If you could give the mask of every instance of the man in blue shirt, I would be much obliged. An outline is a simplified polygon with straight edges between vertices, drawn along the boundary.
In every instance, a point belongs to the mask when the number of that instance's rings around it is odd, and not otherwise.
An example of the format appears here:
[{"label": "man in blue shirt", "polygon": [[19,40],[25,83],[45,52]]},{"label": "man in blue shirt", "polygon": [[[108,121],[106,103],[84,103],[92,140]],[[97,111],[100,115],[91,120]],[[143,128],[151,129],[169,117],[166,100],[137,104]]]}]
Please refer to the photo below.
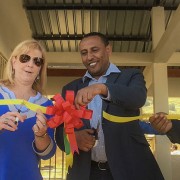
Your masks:
[{"label": "man in blue shirt", "polygon": [[[79,150],[79,154],[74,154],[73,166],[68,171],[67,180],[101,180],[99,179],[108,180],[162,180],[164,179],[142,131],[138,119],[134,121],[125,123],[116,123],[108,120],[101,115],[103,111],[109,114],[110,117],[129,117],[138,116],[140,112],[139,110],[144,104],[146,100],[146,91],[145,82],[142,73],[136,69],[131,69],[119,70],[114,64],[110,63],[109,58],[112,52],[108,39],[102,33],[93,32],[84,36],[79,45],[80,52],[83,64],[87,68],[87,72],[83,77],[72,82],[63,87],[62,95],[65,96],[65,92],[68,90],[72,90],[76,92],[75,105],[78,110],[80,106],[88,106],[88,108],[93,110],[93,115],[91,121],[83,120],[84,125],[81,129],[75,130],[76,139]],[[57,144],[64,151],[63,132],[63,126],[59,126],[56,130],[56,134],[55,136]],[[94,146],[95,142],[94,131],[98,126],[98,142],[96,146]]]}]

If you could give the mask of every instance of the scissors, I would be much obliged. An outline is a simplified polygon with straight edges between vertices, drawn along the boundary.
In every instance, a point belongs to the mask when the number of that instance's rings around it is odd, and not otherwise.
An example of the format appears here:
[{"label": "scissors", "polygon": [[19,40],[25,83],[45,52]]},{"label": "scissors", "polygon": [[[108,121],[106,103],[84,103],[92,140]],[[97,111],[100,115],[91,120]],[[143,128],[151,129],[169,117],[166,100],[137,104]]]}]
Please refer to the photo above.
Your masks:
[{"label": "scissors", "polygon": [[[19,119],[20,118],[16,117],[15,120],[14,124],[17,125],[18,125]],[[20,113],[21,113],[21,108],[19,108],[17,112]]]},{"label": "scissors", "polygon": [[[18,125],[19,118],[17,117],[16,116],[14,123],[16,125]],[[6,129],[2,129],[0,132],[1,135],[5,130]],[[19,112],[20,114],[21,110],[20,111],[21,107],[20,107],[17,112]]]},{"label": "scissors", "polygon": [[[19,119],[20,118],[16,117],[15,120],[14,124],[17,125],[18,125]],[[21,109],[23,105],[23,103],[21,103],[19,109],[18,107],[18,111],[16,112],[21,113]]]},{"label": "scissors", "polygon": [[97,145],[98,141],[98,133],[100,124],[99,120],[98,122],[96,130],[95,128],[91,128],[94,130],[93,136],[94,136],[96,141],[95,142],[94,147]]}]

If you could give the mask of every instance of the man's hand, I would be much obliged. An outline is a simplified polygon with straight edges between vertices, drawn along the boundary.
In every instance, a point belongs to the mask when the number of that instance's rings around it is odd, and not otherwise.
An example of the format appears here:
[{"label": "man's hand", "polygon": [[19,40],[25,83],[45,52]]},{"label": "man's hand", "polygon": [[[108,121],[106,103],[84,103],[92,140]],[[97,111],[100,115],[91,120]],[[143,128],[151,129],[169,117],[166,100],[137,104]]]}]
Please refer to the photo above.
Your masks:
[{"label": "man's hand", "polygon": [[79,108],[79,106],[85,106],[90,102],[91,102],[93,98],[97,95],[100,95],[107,96],[108,92],[106,85],[102,84],[95,84],[88,86],[79,90],[77,93],[76,97],[75,98],[75,105],[78,110]]},{"label": "man's hand", "polygon": [[149,120],[151,124],[154,129],[161,133],[167,133],[172,127],[172,122],[169,120],[167,120],[166,115],[166,113],[160,112],[161,113],[156,113],[155,115],[150,117]]},{"label": "man's hand", "polygon": [[75,132],[78,148],[81,150],[87,152],[94,146],[95,142],[95,137],[93,136],[94,130],[92,129],[86,129],[78,131]]}]

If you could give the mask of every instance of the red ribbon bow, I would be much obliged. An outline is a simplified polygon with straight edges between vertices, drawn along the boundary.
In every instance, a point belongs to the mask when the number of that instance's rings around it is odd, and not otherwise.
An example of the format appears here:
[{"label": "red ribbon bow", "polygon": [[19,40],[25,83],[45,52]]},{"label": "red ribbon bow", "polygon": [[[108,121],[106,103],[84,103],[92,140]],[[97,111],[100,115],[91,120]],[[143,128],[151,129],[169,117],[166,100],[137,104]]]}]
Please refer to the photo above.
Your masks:
[{"label": "red ribbon bow", "polygon": [[75,150],[77,152],[79,152],[78,149],[74,131],[74,128],[80,129],[83,125],[83,123],[81,119],[79,118],[90,119],[91,119],[92,115],[92,110],[88,110],[84,107],[80,107],[80,109],[79,110],[75,108],[74,104],[74,100],[75,94],[74,96],[74,91],[66,91],[66,97],[64,101],[63,97],[59,94],[56,94],[53,98],[55,102],[54,106],[48,106],[46,112],[46,113],[50,115],[55,115],[50,119],[49,119],[47,123],[50,128],[55,128],[61,124],[64,123],[65,132],[68,136],[71,149],[72,153],[74,154]]}]

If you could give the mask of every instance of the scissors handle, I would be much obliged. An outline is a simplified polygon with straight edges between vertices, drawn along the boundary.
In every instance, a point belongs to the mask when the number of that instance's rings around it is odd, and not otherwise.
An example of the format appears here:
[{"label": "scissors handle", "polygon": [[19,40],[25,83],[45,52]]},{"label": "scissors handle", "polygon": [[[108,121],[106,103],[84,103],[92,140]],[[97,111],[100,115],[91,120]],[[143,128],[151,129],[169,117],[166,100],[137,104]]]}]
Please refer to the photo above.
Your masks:
[{"label": "scissors handle", "polygon": [[96,140],[98,140],[98,133],[100,124],[99,120],[98,122],[96,130],[95,128],[91,128],[94,130],[94,134],[93,134]]},{"label": "scissors handle", "polygon": [[[18,124],[19,118],[17,117],[16,116],[14,124],[15,123],[17,126]],[[21,112],[20,107],[17,112],[20,113]]]}]

